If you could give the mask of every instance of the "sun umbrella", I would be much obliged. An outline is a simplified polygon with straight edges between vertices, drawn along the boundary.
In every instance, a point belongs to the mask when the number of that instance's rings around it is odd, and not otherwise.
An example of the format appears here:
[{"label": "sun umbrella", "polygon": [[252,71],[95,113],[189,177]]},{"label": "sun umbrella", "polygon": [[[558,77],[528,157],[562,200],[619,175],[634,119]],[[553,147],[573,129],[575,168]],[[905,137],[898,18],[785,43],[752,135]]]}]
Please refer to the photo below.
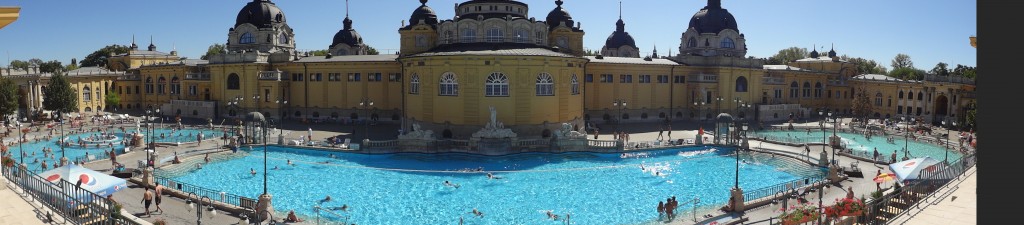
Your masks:
[{"label": "sun umbrella", "polygon": [[94,193],[100,196],[106,196],[123,189],[127,189],[126,180],[105,174],[74,164],[70,164],[40,173],[39,176],[51,182],[57,182],[60,180],[65,180],[71,183],[76,184],[81,183],[80,187],[86,190]]},{"label": "sun umbrella", "polygon": [[893,171],[900,182],[924,178],[929,178],[937,169],[939,161],[928,157],[921,158],[916,158],[891,164],[888,167]]},{"label": "sun umbrella", "polygon": [[896,175],[892,173],[883,173],[873,178],[874,182],[878,183],[882,183],[894,180],[896,179]]}]

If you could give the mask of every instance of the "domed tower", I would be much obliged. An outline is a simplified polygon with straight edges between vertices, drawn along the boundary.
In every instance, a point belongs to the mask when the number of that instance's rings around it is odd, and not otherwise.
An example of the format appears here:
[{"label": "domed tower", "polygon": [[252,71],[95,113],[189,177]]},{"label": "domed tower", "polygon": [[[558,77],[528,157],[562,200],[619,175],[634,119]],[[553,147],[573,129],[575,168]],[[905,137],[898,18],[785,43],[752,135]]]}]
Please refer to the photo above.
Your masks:
[{"label": "domed tower", "polygon": [[639,49],[636,45],[633,37],[629,33],[625,31],[625,24],[621,17],[621,1],[620,3],[620,17],[616,24],[616,29],[606,40],[605,46],[602,49],[601,53],[603,56],[622,57],[628,57],[639,58]]},{"label": "domed tower", "polygon": [[229,29],[227,48],[230,52],[244,51],[249,52],[280,53],[286,53],[283,55],[291,55],[294,51],[295,47],[293,30],[287,25],[285,16],[282,10],[269,0],[254,0],[245,5],[238,13],[234,27]]},{"label": "domed tower", "polygon": [[561,6],[565,3],[561,0],[555,0],[556,8],[549,12],[546,18],[546,22],[549,27],[548,41],[552,47],[559,47],[560,51],[570,53],[579,56],[583,56],[583,38],[584,32],[581,28],[581,24],[577,22],[574,27],[574,20],[566,9]]},{"label": "domed tower", "polygon": [[343,22],[343,29],[338,31],[334,36],[332,44],[328,47],[330,52],[334,55],[367,55],[367,48],[358,32],[352,28],[353,21],[349,18],[346,7],[346,16]]},{"label": "domed tower", "polygon": [[681,38],[680,55],[699,56],[718,56],[744,58],[747,50],[744,35],[739,32],[734,16],[725,9],[721,7],[721,0],[708,0],[707,5],[692,16],[687,29],[683,34]]},{"label": "domed tower", "polygon": [[408,26],[403,23],[403,27],[399,29],[401,40],[400,55],[408,55],[423,52],[432,48],[436,45],[438,37],[436,30],[437,30],[438,20],[435,11],[430,7],[426,5],[429,0],[420,0],[421,6],[416,8],[410,17]]},{"label": "domed tower", "polygon": [[[399,30],[402,36],[402,51],[398,60],[408,81],[403,103],[404,116],[414,124],[419,124],[423,130],[432,130],[442,137],[506,138],[510,135],[548,138],[564,123],[581,124],[583,119],[582,108],[583,97],[581,86],[586,58],[582,58],[582,32],[557,0],[558,7],[547,15],[548,21],[540,21],[529,16],[529,6],[519,1],[509,0],[466,0],[454,6],[454,18],[437,21],[434,12],[423,3],[412,15],[413,22]],[[501,132],[491,132],[483,128],[504,130]]]}]

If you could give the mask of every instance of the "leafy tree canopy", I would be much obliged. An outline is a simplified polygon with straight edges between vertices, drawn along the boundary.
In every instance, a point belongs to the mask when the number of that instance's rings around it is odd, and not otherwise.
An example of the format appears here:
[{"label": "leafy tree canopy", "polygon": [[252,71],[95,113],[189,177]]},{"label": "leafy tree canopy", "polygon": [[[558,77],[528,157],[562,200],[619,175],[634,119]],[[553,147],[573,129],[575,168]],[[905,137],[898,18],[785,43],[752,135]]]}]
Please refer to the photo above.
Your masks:
[{"label": "leafy tree canopy", "polygon": [[107,58],[112,54],[116,55],[128,53],[129,49],[128,46],[113,44],[114,45],[109,45],[95,51],[84,58],[80,63],[79,67],[87,67],[98,66],[107,64]]},{"label": "leafy tree canopy", "polygon": [[226,45],[217,43],[213,44],[208,47],[208,51],[203,55],[199,59],[205,60],[209,60],[209,57],[213,56],[213,55],[221,53],[226,51]]},{"label": "leafy tree canopy", "polygon": [[65,112],[78,112],[78,98],[77,91],[71,87],[70,83],[67,79],[67,75],[59,73],[51,77],[49,85],[45,90],[43,94],[43,108],[47,110]]},{"label": "leafy tree canopy", "polygon": [[767,64],[778,65],[784,65],[789,62],[809,57],[809,52],[806,48],[794,47],[783,49],[774,55],[768,58]]}]

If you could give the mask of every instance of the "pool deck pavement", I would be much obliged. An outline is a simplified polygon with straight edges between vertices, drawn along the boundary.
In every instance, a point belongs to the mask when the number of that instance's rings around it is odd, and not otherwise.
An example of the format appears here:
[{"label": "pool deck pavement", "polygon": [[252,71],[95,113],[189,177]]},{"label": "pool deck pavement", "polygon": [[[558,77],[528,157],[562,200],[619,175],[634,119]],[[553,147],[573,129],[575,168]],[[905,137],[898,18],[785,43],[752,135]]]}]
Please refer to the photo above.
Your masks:
[{"label": "pool deck pavement", "polygon": [[[196,211],[188,211],[184,200],[166,196],[161,206],[165,212],[146,216],[140,202],[144,191],[139,185],[130,184],[128,189],[114,193],[114,200],[125,205],[123,209],[151,223],[157,219],[164,219],[171,224],[190,224],[196,222]],[[872,180],[874,171],[890,172],[886,165],[860,162],[860,167],[865,174],[865,178],[850,178],[836,185],[827,186],[824,190],[823,204],[830,205],[835,199],[846,197],[846,187],[853,187],[857,196],[867,196],[876,189]],[[345,136],[357,132],[361,135],[365,128],[361,125],[304,124],[294,122],[285,122],[284,129],[292,131],[286,135],[286,139],[295,139],[307,134],[307,128],[313,128],[313,140],[339,135]],[[916,214],[909,220],[908,225],[935,216],[927,213],[933,208],[944,206],[949,208],[966,207],[973,209],[975,200],[973,175],[950,195],[959,196],[955,204],[950,201],[945,201]],[[25,220],[24,224],[35,224],[39,219],[33,216],[39,207],[34,208],[26,204],[6,204],[0,207],[0,225],[4,218],[13,218],[15,222]],[[617,128],[630,133],[630,141],[648,141],[657,139],[660,123],[639,123],[635,124],[623,124]],[[704,122],[702,126],[692,122],[686,123],[676,121],[673,125],[672,139],[695,138],[699,126],[709,131],[713,125],[709,122]],[[217,148],[224,143],[218,139],[211,139],[200,145],[194,143],[177,146],[159,147],[157,151],[161,158],[172,155],[176,151],[198,149]],[[751,140],[749,144],[752,148],[759,147],[764,150],[793,155],[804,155],[803,147],[795,147]],[[749,222],[778,216],[780,204],[746,210],[743,217],[749,218]],[[397,132],[397,125],[377,125],[369,127],[373,139],[393,139]],[[219,210],[217,215],[211,218],[204,211],[203,222],[207,224],[236,224],[239,219],[233,215],[229,215]],[[118,160],[130,168],[134,167],[136,161],[144,160],[146,156],[145,152],[134,151],[118,156]],[[109,172],[111,168],[109,160],[99,160],[85,164],[85,167],[103,172]],[[697,224],[692,219],[692,215],[682,212],[677,215],[677,219],[666,224]],[[600,125],[603,133],[599,135],[599,140],[613,140],[613,135],[605,133],[616,125]],[[809,203],[818,204],[817,192],[807,193],[804,199]],[[812,146],[811,162],[816,162],[821,145]],[[18,196],[10,188],[0,189],[0,199],[7,195]],[[716,210],[708,210],[703,212],[698,211],[698,215],[711,214],[719,217],[723,212]],[[840,165],[848,165],[853,159],[837,155]],[[817,126],[817,122],[800,123],[793,126]],[[955,131],[949,134],[954,142],[958,139]],[[653,212],[658,200],[652,199],[651,210]],[[892,182],[880,185],[884,188],[892,186]],[[796,204],[798,200],[790,199],[788,205]],[[825,151],[831,156],[831,148],[825,147]],[[34,135],[43,133],[29,133],[29,139]],[[974,219],[973,215],[961,215]],[[945,130],[935,130],[944,134]],[[587,138],[594,138],[591,133]],[[730,190],[722,190],[725,194]],[[282,212],[287,209],[277,209]],[[666,222],[656,222],[661,225]],[[705,219],[698,216],[698,220]]]}]

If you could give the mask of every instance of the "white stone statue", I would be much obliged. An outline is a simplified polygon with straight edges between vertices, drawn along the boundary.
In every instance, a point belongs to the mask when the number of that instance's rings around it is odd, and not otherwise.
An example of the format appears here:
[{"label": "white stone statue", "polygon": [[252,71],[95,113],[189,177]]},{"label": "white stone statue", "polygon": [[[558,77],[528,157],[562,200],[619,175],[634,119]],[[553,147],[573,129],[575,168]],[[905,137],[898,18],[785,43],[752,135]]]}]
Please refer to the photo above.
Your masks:
[{"label": "white stone statue", "polygon": [[405,139],[428,140],[435,140],[434,136],[433,131],[429,130],[425,130],[421,129],[419,124],[417,123],[413,123],[412,125],[413,131],[398,136],[399,139]]},{"label": "white stone statue", "polygon": [[489,106],[490,114],[490,121],[488,125],[492,126],[493,127],[498,127],[498,123],[496,119],[496,110],[494,106]]}]

